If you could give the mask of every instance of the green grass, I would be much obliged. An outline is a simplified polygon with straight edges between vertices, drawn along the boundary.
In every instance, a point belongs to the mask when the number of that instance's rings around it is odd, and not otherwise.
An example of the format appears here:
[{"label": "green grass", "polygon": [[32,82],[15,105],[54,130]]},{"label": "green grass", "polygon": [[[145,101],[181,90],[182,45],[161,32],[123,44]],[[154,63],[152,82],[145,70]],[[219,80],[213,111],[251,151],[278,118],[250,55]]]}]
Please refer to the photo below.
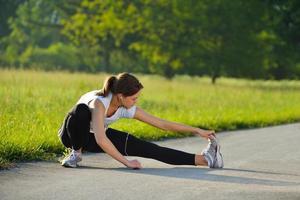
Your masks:
[{"label": "green grass", "polygon": [[[144,86],[138,105],[147,111],[162,118],[208,129],[214,129],[218,131],[257,127],[300,121],[300,81],[253,81],[223,78],[218,80],[217,85],[212,85],[209,78],[194,78],[186,76],[179,76],[170,81],[158,76],[141,75],[137,74]],[[79,73],[26,71],[0,70],[0,77],[0,169],[9,166],[14,162],[28,160],[51,159],[60,154],[65,150],[57,138],[57,131],[66,113],[76,102],[80,95],[88,91],[101,88],[106,74],[98,74],[94,75]],[[116,123],[112,127],[129,132],[142,139],[155,140],[172,137],[181,137],[187,135],[162,131],[135,120],[122,119]]]}]

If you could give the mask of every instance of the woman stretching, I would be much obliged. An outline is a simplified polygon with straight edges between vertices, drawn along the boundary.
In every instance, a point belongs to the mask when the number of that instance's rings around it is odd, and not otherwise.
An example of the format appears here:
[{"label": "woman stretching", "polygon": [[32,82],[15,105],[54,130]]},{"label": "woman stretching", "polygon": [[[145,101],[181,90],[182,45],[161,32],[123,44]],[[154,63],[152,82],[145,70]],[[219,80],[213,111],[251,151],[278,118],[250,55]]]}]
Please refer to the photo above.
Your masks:
[{"label": "woman stretching", "polygon": [[[115,159],[129,168],[136,169],[142,168],[141,163],[137,160],[128,160],[125,156],[136,156],[158,160],[162,162],[174,165],[197,165],[207,166],[211,168],[223,168],[223,159],[220,150],[220,146],[217,142],[214,131],[208,131],[178,123],[167,121],[151,115],[135,105],[143,87],[139,80],[131,74],[127,73],[122,73],[116,76],[111,76],[106,79],[102,90],[89,92],[83,95],[72,109],[67,115],[59,131],[59,137],[64,146],[72,149],[71,153],[63,159],[61,164],[66,167],[77,167],[82,158],[82,151],[97,152],[105,152]],[[128,133],[109,128],[107,126],[120,118],[133,118],[164,130],[180,132],[189,132],[202,137],[208,139],[208,146],[198,155],[160,146],[153,143],[141,140]]]}]

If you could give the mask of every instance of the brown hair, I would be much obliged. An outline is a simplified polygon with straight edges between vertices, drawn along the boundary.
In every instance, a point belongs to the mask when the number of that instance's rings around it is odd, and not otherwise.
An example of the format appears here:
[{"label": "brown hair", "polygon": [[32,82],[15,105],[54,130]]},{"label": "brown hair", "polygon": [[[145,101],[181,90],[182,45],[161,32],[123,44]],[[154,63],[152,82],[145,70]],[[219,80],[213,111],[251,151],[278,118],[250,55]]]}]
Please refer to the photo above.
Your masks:
[{"label": "brown hair", "polygon": [[129,73],[125,72],[124,72],[122,73],[121,73],[116,76],[113,75],[108,77],[104,82],[104,84],[102,90],[97,93],[98,96],[102,96],[105,97],[111,92],[114,94],[120,93],[126,97],[126,96],[130,96],[136,94],[139,90],[143,88],[143,86],[136,77]]}]

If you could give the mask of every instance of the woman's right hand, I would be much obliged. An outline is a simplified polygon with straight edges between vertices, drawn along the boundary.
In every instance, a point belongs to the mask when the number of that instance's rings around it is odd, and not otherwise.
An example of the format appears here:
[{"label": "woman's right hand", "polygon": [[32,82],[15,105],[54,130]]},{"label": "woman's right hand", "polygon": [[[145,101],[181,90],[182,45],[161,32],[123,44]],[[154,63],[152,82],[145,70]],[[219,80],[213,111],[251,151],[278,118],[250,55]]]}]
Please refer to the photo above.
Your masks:
[{"label": "woman's right hand", "polygon": [[141,164],[138,160],[134,159],[136,160],[128,160],[128,161],[126,165],[128,168],[137,169],[141,169],[142,168]]},{"label": "woman's right hand", "polygon": [[205,130],[198,128],[197,129],[197,134],[201,136],[202,137],[206,138],[207,139],[214,139],[216,137],[215,132],[214,130]]}]

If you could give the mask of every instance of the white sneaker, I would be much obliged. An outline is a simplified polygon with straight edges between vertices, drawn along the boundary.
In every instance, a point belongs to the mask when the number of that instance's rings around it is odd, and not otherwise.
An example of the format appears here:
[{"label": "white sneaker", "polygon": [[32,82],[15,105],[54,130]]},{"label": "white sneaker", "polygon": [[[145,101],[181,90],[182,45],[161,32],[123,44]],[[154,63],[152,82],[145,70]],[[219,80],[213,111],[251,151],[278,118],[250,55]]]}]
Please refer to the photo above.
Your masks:
[{"label": "white sneaker", "polygon": [[206,160],[208,164],[208,167],[213,168],[215,161],[216,156],[217,142],[214,140],[210,140],[210,139],[208,140],[209,142],[207,146],[201,153],[201,155],[203,155]]},{"label": "white sneaker", "polygon": [[77,153],[73,150],[72,151],[67,157],[66,157],[61,161],[61,165],[65,167],[68,167],[75,168],[79,165],[77,163],[81,161],[82,161],[81,154]]},{"label": "white sneaker", "polygon": [[222,155],[220,151],[220,146],[216,138],[214,139],[217,145],[216,146],[216,155],[215,160],[213,166],[213,168],[223,168],[224,166],[223,156]]},{"label": "white sneaker", "polygon": [[209,142],[208,146],[201,152],[201,156],[202,154],[208,163],[208,166],[211,168],[223,168],[224,164],[222,155],[220,152],[220,146],[216,138],[212,139],[207,140],[209,141]]}]

